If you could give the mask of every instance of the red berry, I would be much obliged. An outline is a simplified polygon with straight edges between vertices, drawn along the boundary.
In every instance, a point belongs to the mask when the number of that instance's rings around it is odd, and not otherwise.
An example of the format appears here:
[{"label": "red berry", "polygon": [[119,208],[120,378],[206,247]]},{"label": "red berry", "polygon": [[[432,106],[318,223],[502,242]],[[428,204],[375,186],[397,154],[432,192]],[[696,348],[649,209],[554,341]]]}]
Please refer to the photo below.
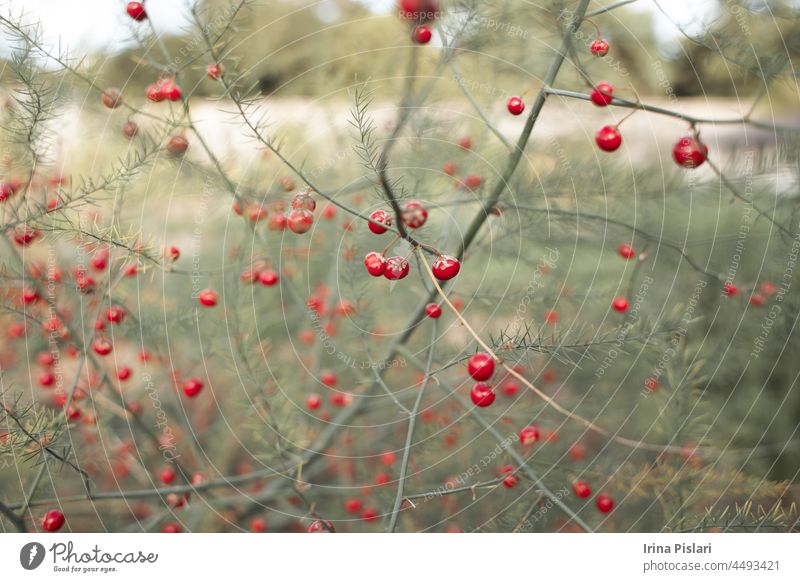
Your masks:
[{"label": "red berry", "polygon": [[117,378],[121,381],[126,381],[132,376],[132,372],[131,368],[127,366],[122,366],[117,372]]},{"label": "red berry", "polygon": [[629,305],[628,300],[624,297],[616,297],[612,302],[612,308],[619,312],[623,312],[627,310]]},{"label": "red berry", "polygon": [[279,281],[279,276],[274,270],[268,269],[261,272],[258,276],[260,283],[265,286],[272,286],[276,285]]},{"label": "red berry", "polygon": [[160,83],[153,83],[148,85],[146,89],[146,93],[147,99],[153,102],[159,102],[163,101],[166,97],[163,91]]},{"label": "red berry", "polygon": [[127,12],[129,16],[138,22],[145,20],[147,16],[143,2],[132,1],[127,3]]},{"label": "red berry", "polygon": [[509,489],[514,488],[519,482],[519,478],[515,475],[509,475],[503,479],[503,486]]},{"label": "red berry", "polygon": [[94,351],[99,355],[104,356],[110,354],[113,350],[113,345],[107,337],[101,336],[96,338],[93,342],[92,346]]},{"label": "red berry", "polygon": [[432,33],[431,28],[425,25],[422,25],[415,28],[413,35],[413,39],[416,43],[421,44],[425,44],[429,43],[432,37]]},{"label": "red berry", "polygon": [[287,218],[287,225],[291,231],[297,234],[303,234],[312,228],[314,218],[312,213],[306,209],[293,209],[289,214]]},{"label": "red berry", "polygon": [[287,220],[286,216],[280,213],[275,213],[270,216],[267,226],[269,230],[274,231],[280,231],[285,230],[287,224]]},{"label": "red berry", "polygon": [[52,372],[48,371],[42,371],[38,376],[38,383],[43,387],[48,387],[53,385],[55,381],[55,376]]},{"label": "red berry", "polygon": [[636,256],[636,252],[630,244],[626,243],[621,243],[618,247],[618,252],[621,257],[628,260]]},{"label": "red berry", "polygon": [[508,110],[512,115],[517,116],[522,114],[525,109],[525,105],[521,98],[515,96],[509,98],[507,102],[507,106]]},{"label": "red berry", "polygon": [[172,155],[178,157],[183,155],[189,147],[189,143],[187,139],[182,135],[174,135],[169,138],[167,145],[167,151]]},{"label": "red berry", "polygon": [[291,207],[294,209],[304,209],[308,210],[312,212],[316,209],[316,202],[309,192],[305,191],[306,192],[299,193],[294,196],[291,203]]},{"label": "red berry", "polygon": [[206,70],[207,76],[212,80],[218,80],[222,76],[223,72],[222,65],[218,64],[212,64],[207,65]]},{"label": "red berry", "polygon": [[[392,218],[390,214],[383,210],[377,210],[371,213],[370,218],[371,220],[386,226],[391,226],[392,222]],[[368,222],[368,226],[371,231],[376,234],[384,234],[388,229],[373,222]]]},{"label": "red berry", "polygon": [[460,272],[460,262],[454,257],[447,255],[440,255],[432,265],[432,270],[434,275],[438,280],[445,281],[452,279]]},{"label": "red berry", "polygon": [[404,204],[402,215],[402,220],[407,227],[411,229],[416,229],[421,227],[426,223],[428,216],[428,212],[422,203],[416,200],[410,200]]},{"label": "red berry", "polygon": [[431,318],[437,319],[442,315],[442,310],[440,306],[435,303],[429,303],[425,308],[426,315]]},{"label": "red berry", "polygon": [[387,266],[387,261],[383,255],[377,252],[369,252],[364,259],[364,263],[370,275],[377,277],[381,276],[385,273]]},{"label": "red berry", "polygon": [[535,443],[539,440],[540,436],[540,432],[538,426],[527,426],[520,430],[519,435],[519,440],[522,445],[530,445]]},{"label": "red berry", "polygon": [[358,513],[362,510],[363,505],[361,500],[357,498],[349,498],[345,503],[345,508],[347,512],[352,513]]},{"label": "red berry", "polygon": [[749,299],[749,303],[754,306],[762,306],[766,300],[765,296],[761,293],[753,293]]},{"label": "red berry", "polygon": [[336,374],[332,372],[323,372],[320,377],[320,381],[325,385],[329,387],[334,387],[338,383],[338,379]]},{"label": "red berry", "polygon": [[175,522],[168,522],[162,527],[161,532],[164,533],[180,533],[183,531],[181,525]]},{"label": "red berry", "polygon": [[482,177],[477,174],[471,174],[466,177],[465,182],[466,186],[471,189],[477,189],[481,185],[482,181]]},{"label": "red berry", "polygon": [[737,295],[739,291],[736,285],[729,282],[725,282],[723,286],[723,293],[728,296],[733,296]]},{"label": "red berry", "polygon": [[765,281],[760,284],[760,291],[766,295],[770,296],[775,294],[777,290],[775,284],[769,281]]},{"label": "red berry", "polygon": [[599,494],[596,499],[596,505],[599,511],[603,513],[609,513],[614,508],[614,503],[613,499],[609,496],[604,494]]},{"label": "red berry", "polygon": [[218,301],[218,295],[215,291],[210,289],[206,289],[199,294],[198,299],[201,305],[208,307],[212,307],[216,305]]},{"label": "red berry", "polygon": [[125,311],[122,307],[118,306],[113,306],[106,310],[105,316],[107,321],[113,324],[117,324],[122,322],[125,317]]},{"label": "red berry", "polygon": [[449,176],[453,176],[456,172],[456,167],[454,163],[452,162],[447,162],[443,165],[442,170],[445,174]]},{"label": "red berry", "polygon": [[591,494],[591,489],[588,483],[582,480],[576,480],[573,484],[573,491],[577,497],[582,498],[588,498]]},{"label": "red berry", "polygon": [[176,480],[177,474],[174,468],[169,466],[162,469],[159,474],[159,479],[163,484],[168,485],[172,484]]},{"label": "red berry", "polygon": [[307,528],[307,533],[335,533],[335,529],[331,522],[327,520],[323,520],[317,519],[311,523],[308,529]]},{"label": "red berry", "polygon": [[604,126],[596,133],[596,142],[599,148],[604,151],[611,152],[617,150],[620,146],[622,142],[622,138],[617,126]]},{"label": "red berry", "polygon": [[121,93],[118,89],[114,88],[110,88],[103,91],[102,100],[105,106],[110,109],[115,109],[119,107],[123,102],[123,98]]},{"label": "red berry", "polygon": [[604,39],[599,37],[591,43],[590,48],[591,52],[595,55],[600,57],[604,57],[609,51],[609,43]]},{"label": "red berry", "polygon": [[461,149],[466,150],[470,150],[472,146],[471,138],[467,136],[460,139],[458,144]]},{"label": "red berry", "polygon": [[166,80],[161,83],[161,92],[164,97],[169,100],[175,102],[180,100],[182,96],[182,92],[179,86],[172,80]]},{"label": "red berry", "polygon": [[192,398],[196,396],[201,392],[204,387],[204,383],[200,379],[195,377],[191,377],[184,381],[183,386],[183,391],[186,396]]},{"label": "red berry", "polygon": [[470,394],[471,399],[474,404],[480,407],[489,407],[495,400],[496,396],[492,389],[488,385],[478,381],[471,389]]},{"label": "red berry", "polygon": [[40,299],[40,295],[35,289],[26,287],[22,289],[21,294],[21,299],[23,304],[28,305],[34,303]]},{"label": "red berry", "polygon": [[122,127],[122,132],[125,137],[129,139],[132,139],[138,135],[139,129],[138,125],[133,121],[128,120]]},{"label": "red berry", "polygon": [[606,106],[612,102],[614,89],[613,86],[607,83],[600,83],[593,88],[590,96],[593,103],[597,106],[602,107]]},{"label": "red berry", "polygon": [[306,396],[305,401],[306,405],[309,410],[316,410],[320,408],[322,404],[322,400],[320,396],[316,394]]},{"label": "red berry", "polygon": [[64,514],[58,510],[49,510],[45,515],[42,522],[42,528],[46,531],[51,532],[55,532],[61,529],[65,521]]},{"label": "red berry", "polygon": [[495,363],[493,359],[489,354],[483,352],[479,352],[472,355],[468,361],[468,371],[471,377],[479,382],[487,380],[493,375],[495,367]]},{"label": "red berry", "polygon": [[385,268],[384,277],[390,280],[399,280],[405,278],[409,272],[409,265],[407,260],[402,257],[397,256],[387,259]]},{"label": "red berry", "polygon": [[708,154],[708,149],[706,145],[701,143],[695,136],[685,136],[678,140],[673,149],[673,158],[678,165],[687,168],[696,168],[704,163]]}]

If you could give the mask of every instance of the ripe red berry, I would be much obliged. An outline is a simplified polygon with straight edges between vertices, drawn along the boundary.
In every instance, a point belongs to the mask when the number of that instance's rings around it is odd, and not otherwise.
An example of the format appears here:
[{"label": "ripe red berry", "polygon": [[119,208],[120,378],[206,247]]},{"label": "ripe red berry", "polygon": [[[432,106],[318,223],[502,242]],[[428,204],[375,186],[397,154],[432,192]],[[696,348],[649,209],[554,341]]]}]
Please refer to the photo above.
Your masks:
[{"label": "ripe red berry", "polygon": [[447,162],[443,165],[442,170],[445,174],[449,176],[453,176],[456,172],[456,167],[454,163],[452,162]]},{"label": "ripe red berry", "polygon": [[272,286],[276,285],[279,281],[279,275],[275,271],[271,269],[266,270],[261,272],[258,276],[260,283],[265,286]]},{"label": "ripe red berry", "polygon": [[92,346],[94,351],[99,355],[104,356],[110,354],[113,350],[113,344],[107,337],[101,336],[96,338],[93,342]]},{"label": "ripe red berry", "polygon": [[316,410],[320,408],[322,404],[322,400],[320,396],[316,394],[313,394],[306,396],[305,401],[306,405],[309,410]]},{"label": "ripe red berry", "polygon": [[303,209],[293,209],[289,214],[287,218],[287,225],[291,231],[297,234],[303,234],[312,228],[314,218],[313,215],[309,210]]},{"label": "ripe red berry", "polygon": [[110,88],[103,91],[102,100],[105,106],[110,109],[115,109],[119,107],[123,102],[123,98],[121,93],[118,89],[114,88]]},{"label": "ripe red berry", "polygon": [[305,191],[297,194],[292,198],[291,207],[294,209],[304,209],[308,210],[312,212],[316,209],[316,202],[312,196],[311,196],[309,191]]},{"label": "ripe red berry", "polygon": [[435,303],[429,303],[425,308],[426,315],[431,318],[437,319],[442,315],[442,310],[440,306]]},{"label": "ripe red berry", "polygon": [[[376,234],[384,234],[388,229],[380,225],[392,226],[392,218],[390,214],[383,210],[376,210],[370,214],[370,219],[375,222],[368,222],[368,226],[371,231]],[[374,224],[376,222],[381,224]]]},{"label": "ripe red berry", "polygon": [[620,146],[622,142],[622,138],[617,126],[609,125],[601,128],[596,135],[596,142],[599,148],[604,151],[611,152],[617,150]]},{"label": "ripe red berry", "polygon": [[440,255],[434,262],[432,266],[432,271],[434,275],[438,280],[445,281],[452,279],[460,272],[460,262],[454,257],[447,255]]},{"label": "ripe red berry", "polygon": [[201,392],[204,387],[203,381],[195,377],[191,377],[184,381],[183,386],[184,394],[188,397],[192,398],[196,396]]},{"label": "ripe red berry", "polygon": [[21,294],[21,300],[23,304],[28,305],[34,303],[40,299],[40,295],[35,289],[26,287],[22,289]]},{"label": "ripe red berry", "polygon": [[377,277],[381,276],[386,272],[387,262],[385,258],[381,253],[375,252],[369,252],[364,259],[364,263],[370,275]]},{"label": "ripe red berry", "polygon": [[481,185],[482,181],[482,177],[477,174],[469,174],[465,180],[465,184],[468,188],[472,189],[476,189]]},{"label": "ripe red berry", "polygon": [[422,203],[416,200],[410,200],[404,204],[402,215],[402,220],[407,227],[411,229],[416,229],[421,227],[426,223],[428,216],[428,212]]},{"label": "ripe red berry", "polygon": [[728,296],[733,296],[737,295],[739,291],[736,285],[730,282],[725,282],[723,286],[723,293]]},{"label": "ripe red berry", "polygon": [[609,43],[604,39],[599,37],[591,43],[590,48],[591,52],[596,56],[602,57],[606,56],[609,51]]},{"label": "ripe red berry", "polygon": [[613,86],[607,83],[600,83],[594,87],[590,95],[592,102],[597,106],[602,107],[606,106],[612,102],[614,89]]},{"label": "ripe red berry", "polygon": [[126,311],[120,306],[113,306],[106,310],[105,316],[107,321],[114,324],[122,323],[125,317]]},{"label": "ripe red berry", "polygon": [[182,92],[180,88],[172,79],[161,81],[161,92],[164,97],[165,98],[171,101],[176,102],[180,100],[182,96]]},{"label": "ripe red berry", "polygon": [[496,396],[493,390],[486,384],[478,381],[472,388],[470,392],[470,398],[475,405],[481,407],[489,407],[495,400]]},{"label": "ripe red berry", "polygon": [[521,98],[514,96],[509,98],[507,102],[507,106],[509,113],[515,116],[521,115],[525,109],[525,105]]},{"label": "ripe red berry", "polygon": [[409,265],[407,260],[402,257],[394,256],[386,260],[385,271],[383,274],[386,279],[393,280],[399,280],[405,278],[409,272]]},{"label": "ripe red berry", "polygon": [[180,257],[180,250],[174,246],[170,245],[164,248],[164,255],[166,259],[172,262],[177,261]]},{"label": "ripe red berry", "polygon": [[432,37],[432,32],[431,28],[425,25],[420,26],[416,27],[413,33],[413,39],[417,44],[421,44],[423,45],[429,43]]},{"label": "ripe red berry", "polygon": [[267,226],[269,230],[274,231],[281,231],[286,229],[287,223],[287,219],[285,215],[280,213],[275,213],[270,216]]},{"label": "ripe red berry", "polygon": [[129,379],[132,375],[132,371],[130,367],[126,366],[123,366],[117,370],[117,378],[121,381],[125,381]]},{"label": "ripe red berry", "polygon": [[495,367],[495,363],[493,359],[489,354],[483,352],[479,352],[472,355],[468,361],[468,372],[472,378],[480,382],[487,380],[493,375]]},{"label": "ripe red berry", "polygon": [[756,292],[751,295],[748,301],[750,305],[757,306],[761,306],[765,303],[766,297],[761,293]]},{"label": "ripe red berry", "polygon": [[42,528],[46,531],[51,532],[55,532],[61,529],[64,524],[65,520],[64,514],[58,510],[49,510],[45,515],[42,522]]},{"label": "ripe red berry", "polygon": [[167,466],[162,469],[159,474],[159,479],[163,484],[167,485],[171,485],[176,480],[177,474],[174,468],[170,466]]},{"label": "ripe red berry", "polygon": [[141,22],[147,18],[147,14],[145,10],[144,3],[136,1],[132,1],[127,3],[127,11],[128,15],[136,21]]},{"label": "ripe red berry", "polygon": [[540,436],[540,429],[536,426],[527,426],[520,430],[519,435],[519,440],[522,445],[530,445],[535,443],[539,440]]},{"label": "ripe red berry", "polygon": [[513,466],[506,466],[501,470],[501,474],[508,474],[502,481],[504,487],[510,489],[515,487],[519,482],[519,478],[513,474]]},{"label": "ripe red berry", "polygon": [[673,149],[673,158],[678,165],[685,168],[696,168],[704,163],[708,154],[708,147],[700,142],[695,136],[685,136],[678,140]]},{"label": "ripe red berry", "polygon": [[627,310],[629,305],[628,300],[624,297],[616,297],[612,302],[612,308],[619,312],[623,312]]},{"label": "ripe red berry", "polygon": [[200,304],[206,307],[212,307],[216,305],[218,301],[218,293],[211,289],[207,289],[200,292],[198,296],[198,300]]},{"label": "ripe red berry", "polygon": [[307,533],[335,533],[335,529],[333,525],[330,521],[317,519],[312,522],[307,530]]},{"label": "ripe red berry", "polygon": [[588,483],[582,480],[576,480],[573,484],[573,491],[577,497],[582,498],[588,498],[591,494],[591,489]]},{"label": "ripe red berry", "polygon": [[630,244],[626,243],[621,243],[618,247],[618,252],[621,257],[628,260],[636,256],[636,253],[634,249]]},{"label": "ripe red berry", "polygon": [[167,149],[168,153],[175,157],[179,157],[183,155],[189,147],[189,143],[187,139],[182,135],[175,135],[170,137],[167,143]]},{"label": "ripe red berry", "polygon": [[212,80],[217,80],[221,77],[223,73],[223,69],[222,65],[213,63],[206,66],[206,70],[207,76]]},{"label": "ripe red berry", "polygon": [[162,533],[180,533],[183,531],[181,525],[176,522],[171,522],[166,523],[161,530]]},{"label": "ripe red berry", "polygon": [[345,501],[345,508],[347,512],[352,513],[358,513],[362,510],[363,505],[361,500],[357,498],[351,498]]},{"label": "ripe red berry", "polygon": [[464,137],[460,139],[458,144],[461,149],[466,150],[470,150],[472,146],[471,138],[467,136]]},{"label": "ripe red berry", "polygon": [[146,95],[148,100],[154,102],[159,102],[163,101],[166,97],[163,91],[161,83],[153,83],[148,85],[146,89]]},{"label": "ripe red berry", "polygon": [[609,496],[604,494],[599,494],[596,499],[596,505],[599,511],[603,513],[609,513],[614,508],[614,503],[613,499]]}]

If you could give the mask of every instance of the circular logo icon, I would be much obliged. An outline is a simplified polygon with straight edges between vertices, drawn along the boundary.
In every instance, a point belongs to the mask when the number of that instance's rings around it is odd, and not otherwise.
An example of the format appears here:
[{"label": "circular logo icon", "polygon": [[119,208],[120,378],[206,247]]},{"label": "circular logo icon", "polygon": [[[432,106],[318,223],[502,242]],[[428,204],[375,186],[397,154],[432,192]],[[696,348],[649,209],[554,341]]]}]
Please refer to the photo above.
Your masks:
[{"label": "circular logo icon", "polygon": [[23,568],[27,570],[34,570],[42,564],[46,554],[44,546],[37,542],[30,542],[23,546],[20,552],[20,562]]}]

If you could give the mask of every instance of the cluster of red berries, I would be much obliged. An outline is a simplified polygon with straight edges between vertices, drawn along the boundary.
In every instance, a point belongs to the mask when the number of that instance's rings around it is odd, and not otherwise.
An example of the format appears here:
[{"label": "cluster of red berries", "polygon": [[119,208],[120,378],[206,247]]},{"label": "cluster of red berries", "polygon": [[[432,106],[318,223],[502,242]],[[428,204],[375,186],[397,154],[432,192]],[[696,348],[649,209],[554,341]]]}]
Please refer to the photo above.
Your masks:
[{"label": "cluster of red berries", "polygon": [[161,102],[165,100],[176,102],[182,98],[182,90],[175,82],[174,78],[165,77],[147,86],[146,91],[147,99],[153,102]]},{"label": "cluster of red berries", "polygon": [[469,375],[478,382],[471,388],[470,395],[472,401],[476,406],[483,407],[487,407],[494,403],[496,395],[492,388],[485,382],[491,378],[494,373],[495,367],[495,362],[491,355],[484,352],[477,352],[469,358],[467,365]]},{"label": "cluster of red berries", "polygon": [[291,209],[286,218],[286,224],[291,231],[297,234],[302,234],[310,230],[314,222],[314,217],[313,213],[316,208],[316,202],[310,194],[308,190],[295,195],[291,203]]},{"label": "cluster of red berries", "polygon": [[[706,145],[699,141],[697,134],[681,137],[673,147],[672,153],[674,161],[680,166],[689,169],[698,167],[704,163],[708,154],[708,149]],[[595,135],[595,141],[600,149],[607,152],[617,151],[622,142],[622,136],[619,128],[619,124],[602,126]],[[599,83],[591,90],[590,99],[593,104],[599,107],[604,107],[613,102],[614,87],[608,83]]]}]

